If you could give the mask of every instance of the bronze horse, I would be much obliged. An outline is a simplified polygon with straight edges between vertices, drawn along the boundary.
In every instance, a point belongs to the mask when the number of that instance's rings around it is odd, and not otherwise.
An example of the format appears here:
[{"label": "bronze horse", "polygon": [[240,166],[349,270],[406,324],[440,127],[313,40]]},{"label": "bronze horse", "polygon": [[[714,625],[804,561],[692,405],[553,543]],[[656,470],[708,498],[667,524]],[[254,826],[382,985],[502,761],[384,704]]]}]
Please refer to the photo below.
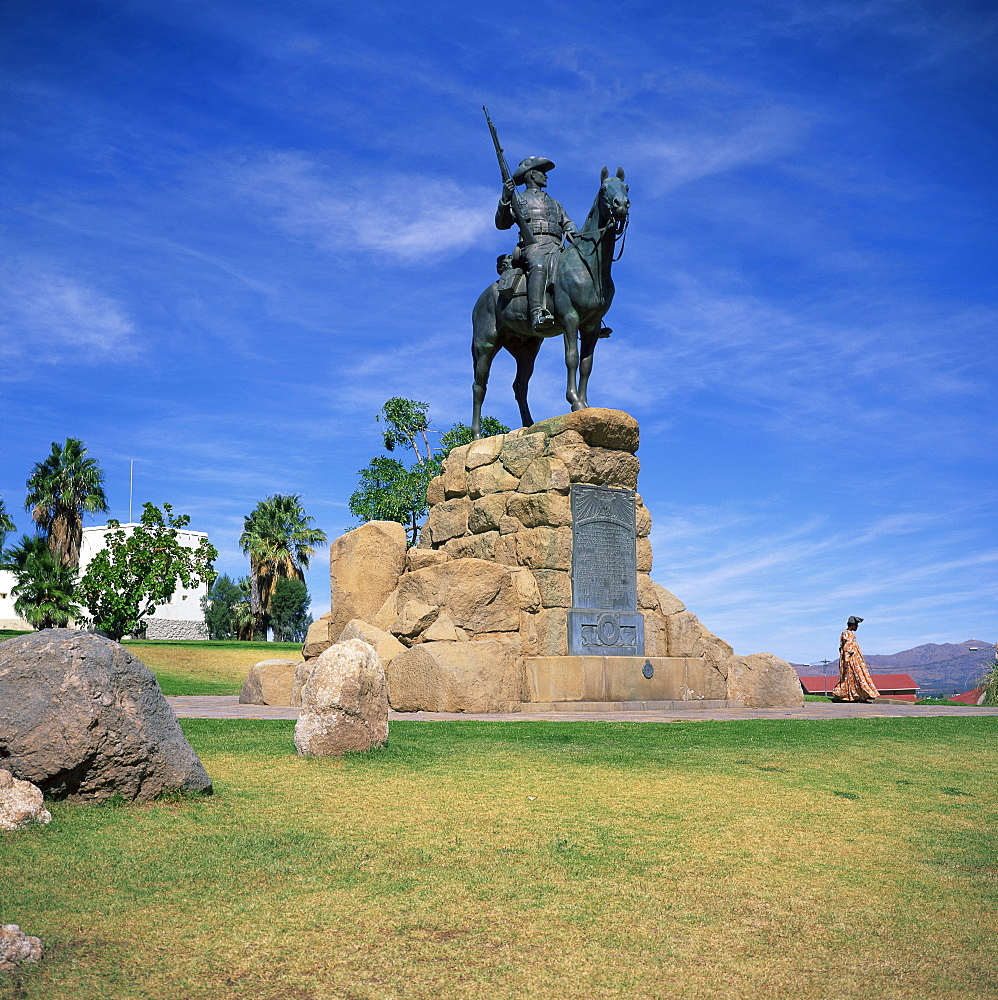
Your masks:
[{"label": "bronze horse", "polygon": [[567,399],[573,411],[588,407],[587,390],[595,345],[601,334],[602,319],[610,307],[615,292],[611,274],[616,240],[623,236],[628,220],[630,201],[621,166],[613,177],[604,165],[599,192],[580,232],[572,237],[562,251],[553,288],[555,326],[548,332],[537,334],[531,328],[524,285],[521,281],[511,296],[500,296],[497,280],[483,291],[473,309],[474,406],[472,428],[474,439],[481,437],[481,410],[494,357],[503,347],[515,358],[517,366],[513,389],[524,427],[533,423],[527,403],[527,389],[542,339],[561,334],[564,338],[567,373]]}]

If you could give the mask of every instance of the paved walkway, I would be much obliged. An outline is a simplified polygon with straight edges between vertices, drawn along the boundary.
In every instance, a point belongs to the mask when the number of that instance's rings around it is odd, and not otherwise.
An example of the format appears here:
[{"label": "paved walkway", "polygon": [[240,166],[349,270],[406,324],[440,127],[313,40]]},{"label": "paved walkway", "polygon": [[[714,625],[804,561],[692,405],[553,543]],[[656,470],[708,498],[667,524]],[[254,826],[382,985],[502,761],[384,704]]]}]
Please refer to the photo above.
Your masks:
[{"label": "paved walkway", "polygon": [[[602,721],[663,722],[718,721],[780,719],[834,720],[848,718],[894,718],[952,716],[998,716],[998,708],[939,706],[919,706],[911,704],[877,704],[806,703],[801,708],[739,709],[696,709],[610,712],[604,713],[578,712],[470,714],[466,713],[390,713],[389,720],[431,721]],[[294,720],[298,718],[299,709],[285,706],[240,705],[237,696],[180,696],[166,698],[179,718],[276,719]]]}]

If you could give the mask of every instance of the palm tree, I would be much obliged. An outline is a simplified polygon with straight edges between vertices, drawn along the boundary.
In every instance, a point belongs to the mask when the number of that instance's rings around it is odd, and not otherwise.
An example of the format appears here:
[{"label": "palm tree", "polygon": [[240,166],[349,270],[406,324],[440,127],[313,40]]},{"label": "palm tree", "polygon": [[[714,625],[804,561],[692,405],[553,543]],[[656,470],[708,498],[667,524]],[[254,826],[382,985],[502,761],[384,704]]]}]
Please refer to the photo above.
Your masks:
[{"label": "palm tree", "polygon": [[271,598],[278,579],[283,578],[304,580],[304,571],[315,551],[314,546],[326,544],[327,539],[323,530],[312,527],[313,519],[305,514],[298,494],[288,495],[274,494],[259,502],[244,522],[244,530],[239,540],[242,551],[250,558],[251,605],[257,624],[257,631],[265,634],[266,620]]},{"label": "palm tree", "polygon": [[15,525],[7,513],[3,498],[0,498],[0,558],[2,558],[2,552],[5,542],[7,534],[15,530]]},{"label": "palm tree", "polygon": [[24,535],[19,545],[10,550],[6,567],[12,570],[17,581],[11,592],[15,599],[14,611],[37,629],[66,627],[70,620],[82,616],[82,609],[73,600],[75,569],[65,565],[53,557],[43,537]]},{"label": "palm tree", "polygon": [[96,459],[87,456],[87,450],[82,441],[68,437],[63,446],[53,442],[51,455],[43,463],[37,463],[27,481],[28,492],[25,506],[45,537],[54,560],[74,570],[78,567],[82,537],[84,513],[107,513],[109,509],[103,485],[103,473]]}]

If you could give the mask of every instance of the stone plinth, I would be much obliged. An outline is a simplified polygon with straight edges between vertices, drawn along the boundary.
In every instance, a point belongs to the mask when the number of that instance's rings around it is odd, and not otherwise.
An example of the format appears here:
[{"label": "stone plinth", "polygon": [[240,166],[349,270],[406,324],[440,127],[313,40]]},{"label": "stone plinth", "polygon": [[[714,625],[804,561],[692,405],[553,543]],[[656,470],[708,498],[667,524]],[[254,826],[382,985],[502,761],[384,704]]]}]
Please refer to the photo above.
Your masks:
[{"label": "stone plinth", "polygon": [[[678,598],[652,580],[651,517],[637,491],[639,433],[636,419],[620,411],[591,407],[453,449],[427,489],[429,512],[417,547],[401,558],[404,532],[388,544],[379,537],[391,526],[365,526],[378,543],[363,547],[348,535],[331,546],[334,583],[331,613],[313,626],[303,654],[307,661],[340,637],[348,617],[352,627],[392,638],[400,645],[390,657],[380,650],[393,709],[414,711],[504,711],[516,703],[612,703],[693,701],[722,704],[728,697],[729,668],[740,679],[737,697],[752,700],[745,690],[765,680],[767,690],[778,690],[772,670],[797,678],[791,667],[734,663],[733,649],[703,626]],[[580,497],[614,505],[626,500],[627,513],[580,508]],[[570,628],[575,652],[592,648],[601,655],[570,656]],[[582,528],[580,548],[573,526],[578,516]],[[357,594],[363,593],[367,604],[361,614]],[[646,661],[653,671],[651,679],[641,673]],[[384,601],[374,610],[374,594]]]},{"label": "stone plinth", "polygon": [[525,659],[525,689],[527,702],[602,702],[722,700],[726,698],[726,684],[718,672],[709,668],[702,657],[559,656],[547,657],[530,657]]},{"label": "stone plinth", "polygon": [[[521,655],[567,655],[569,651],[569,609],[595,607],[595,603],[573,603],[573,496],[580,486],[608,488],[628,497],[630,542],[626,611],[631,630],[649,638],[649,645],[635,647],[641,654],[668,655],[659,591],[651,579],[650,515],[635,491],[640,464],[635,454],[639,440],[638,424],[628,413],[591,407],[456,448],[447,457],[442,474],[428,485],[429,512],[416,554],[410,553],[410,570],[423,567],[423,558],[460,563],[475,558],[532,576],[531,584],[517,586],[537,594],[534,606],[522,606],[518,628]],[[632,618],[643,616],[642,628],[634,629]],[[580,635],[584,622],[575,626]],[[464,568],[454,566],[455,575]]]}]

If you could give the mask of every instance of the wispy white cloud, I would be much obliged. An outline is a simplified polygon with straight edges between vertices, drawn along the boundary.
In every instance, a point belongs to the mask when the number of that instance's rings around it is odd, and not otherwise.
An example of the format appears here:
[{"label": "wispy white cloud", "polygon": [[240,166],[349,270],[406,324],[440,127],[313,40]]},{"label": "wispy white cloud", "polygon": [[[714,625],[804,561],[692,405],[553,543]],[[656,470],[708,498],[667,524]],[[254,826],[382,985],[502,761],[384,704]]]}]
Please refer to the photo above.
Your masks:
[{"label": "wispy white cloud", "polygon": [[659,133],[633,142],[627,151],[650,181],[650,191],[658,194],[705,177],[729,172],[753,164],[772,163],[801,145],[809,126],[808,120],[801,112],[785,106],[771,105],[740,113],[723,122],[714,122],[711,130],[695,127],[686,122],[663,126]]},{"label": "wispy white cloud", "polygon": [[57,364],[69,361],[82,365],[115,360],[130,360],[138,351],[135,323],[122,303],[103,293],[83,278],[30,258],[10,259],[0,267],[0,356],[8,360],[29,358],[33,364]]},{"label": "wispy white cloud", "polygon": [[283,153],[240,167],[235,181],[287,231],[326,250],[347,257],[360,249],[388,254],[402,262],[418,262],[431,253],[435,259],[454,256],[479,242],[485,233],[492,231],[496,192],[483,186],[469,188],[437,177],[396,174],[374,178],[368,169],[334,170],[298,154]]},{"label": "wispy white cloud", "polygon": [[661,287],[658,301],[630,306],[639,330],[655,331],[653,336],[629,336],[627,326],[598,350],[594,379],[598,380],[612,350],[613,390],[621,406],[647,407],[649,379],[657,386],[656,402],[668,401],[668,407],[703,391],[738,404],[738,417],[815,439],[829,434],[867,434],[872,427],[889,437],[901,433],[907,442],[945,437],[968,441],[968,429],[981,421],[972,393],[983,358],[993,355],[993,331],[998,328],[998,311],[974,306],[921,303],[910,297],[851,297],[830,310],[824,297],[777,301],[760,297],[719,275],[699,277],[679,272]]},{"label": "wispy white cloud", "polygon": [[763,509],[752,511],[731,502],[712,509],[660,511],[651,537],[657,552],[664,553],[652,574],[741,652],[752,652],[764,629],[769,651],[799,662],[816,662],[822,655],[832,657],[837,632],[848,613],[866,617],[869,652],[890,652],[934,638],[941,618],[964,639],[993,629],[993,614],[967,613],[968,606],[998,603],[998,588],[994,584],[998,548],[980,548],[980,526],[988,517],[981,505],[914,510],[877,517],[862,517],[848,530],[826,516],[796,519],[784,525]]},{"label": "wispy white cloud", "polygon": [[774,5],[778,14],[765,22],[767,30],[780,30],[782,13],[782,27],[795,33],[806,33],[819,39],[846,35],[861,31],[903,39],[918,46],[923,55],[911,63],[911,70],[980,47],[998,32],[998,13],[982,7],[931,4],[922,0],[850,0],[817,4],[793,0]]}]

